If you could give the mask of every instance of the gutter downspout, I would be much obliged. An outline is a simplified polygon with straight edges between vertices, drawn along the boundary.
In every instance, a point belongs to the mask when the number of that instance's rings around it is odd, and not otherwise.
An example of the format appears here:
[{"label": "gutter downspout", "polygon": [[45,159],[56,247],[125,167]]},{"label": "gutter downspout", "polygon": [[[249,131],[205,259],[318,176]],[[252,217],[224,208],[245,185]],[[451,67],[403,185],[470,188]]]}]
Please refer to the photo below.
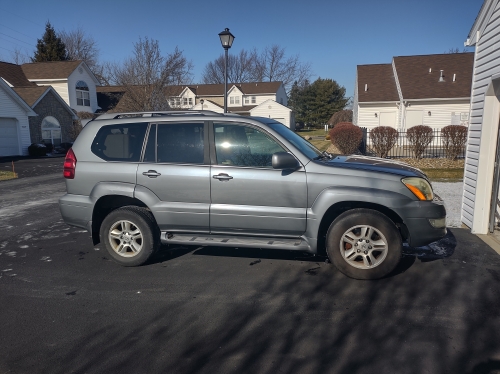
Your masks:
[{"label": "gutter downspout", "polygon": [[398,119],[397,124],[397,130],[399,131],[403,131],[404,127],[404,112],[405,114],[404,108],[405,108],[403,96],[402,92],[397,73],[397,71],[394,58],[393,57],[392,63],[392,67],[395,81],[399,99]]}]

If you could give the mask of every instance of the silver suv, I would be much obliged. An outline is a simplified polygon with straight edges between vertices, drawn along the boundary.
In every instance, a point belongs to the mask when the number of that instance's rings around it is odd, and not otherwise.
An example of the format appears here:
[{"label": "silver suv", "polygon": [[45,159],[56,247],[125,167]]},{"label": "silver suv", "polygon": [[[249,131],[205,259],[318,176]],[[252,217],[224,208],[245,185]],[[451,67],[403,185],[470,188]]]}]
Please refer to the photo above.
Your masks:
[{"label": "silver suv", "polygon": [[273,119],[190,111],[184,112],[116,113],[102,115],[85,126],[67,155],[64,165],[67,193],[60,200],[60,209],[66,223],[89,230],[95,245],[102,240],[111,257],[122,266],[135,266],[143,264],[164,244],[266,248],[307,251],[315,254],[325,250],[332,263],[347,276],[359,279],[373,279],[383,277],[393,271],[401,258],[403,241],[412,246],[422,246],[446,235],[446,213],[443,203],[433,192],[427,177],[420,171],[405,164],[372,157],[332,155],[319,150],[285,126]]}]

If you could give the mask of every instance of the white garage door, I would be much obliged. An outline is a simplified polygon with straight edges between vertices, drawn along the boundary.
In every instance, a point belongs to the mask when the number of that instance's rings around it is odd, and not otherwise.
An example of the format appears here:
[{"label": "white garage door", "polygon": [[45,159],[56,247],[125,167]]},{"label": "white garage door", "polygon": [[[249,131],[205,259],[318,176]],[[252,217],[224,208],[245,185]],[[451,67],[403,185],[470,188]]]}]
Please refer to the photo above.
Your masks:
[{"label": "white garage door", "polygon": [[15,119],[7,118],[0,118],[0,156],[18,155],[19,153],[17,125]]}]

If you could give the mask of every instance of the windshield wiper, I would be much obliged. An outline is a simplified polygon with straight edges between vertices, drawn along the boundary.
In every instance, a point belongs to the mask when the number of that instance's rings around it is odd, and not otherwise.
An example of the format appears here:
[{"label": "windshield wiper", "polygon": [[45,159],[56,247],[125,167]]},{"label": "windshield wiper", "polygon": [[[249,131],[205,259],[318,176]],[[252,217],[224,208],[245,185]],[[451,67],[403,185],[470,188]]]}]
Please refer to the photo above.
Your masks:
[{"label": "windshield wiper", "polygon": [[314,158],[312,159],[315,160],[320,160],[329,159],[333,159],[334,157],[333,155],[325,151],[324,150],[321,154]]}]

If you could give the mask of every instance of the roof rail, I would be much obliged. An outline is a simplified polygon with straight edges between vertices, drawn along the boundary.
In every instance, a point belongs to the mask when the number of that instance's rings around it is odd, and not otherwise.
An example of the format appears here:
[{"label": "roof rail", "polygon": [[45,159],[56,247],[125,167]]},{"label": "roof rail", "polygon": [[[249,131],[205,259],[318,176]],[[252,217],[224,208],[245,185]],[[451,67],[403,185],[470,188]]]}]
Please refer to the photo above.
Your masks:
[{"label": "roof rail", "polygon": [[173,116],[190,115],[216,115],[223,116],[224,114],[212,111],[206,110],[186,110],[180,111],[161,111],[139,112],[134,112],[112,113],[106,113],[99,116],[94,120],[118,119],[123,118],[151,117]]}]

